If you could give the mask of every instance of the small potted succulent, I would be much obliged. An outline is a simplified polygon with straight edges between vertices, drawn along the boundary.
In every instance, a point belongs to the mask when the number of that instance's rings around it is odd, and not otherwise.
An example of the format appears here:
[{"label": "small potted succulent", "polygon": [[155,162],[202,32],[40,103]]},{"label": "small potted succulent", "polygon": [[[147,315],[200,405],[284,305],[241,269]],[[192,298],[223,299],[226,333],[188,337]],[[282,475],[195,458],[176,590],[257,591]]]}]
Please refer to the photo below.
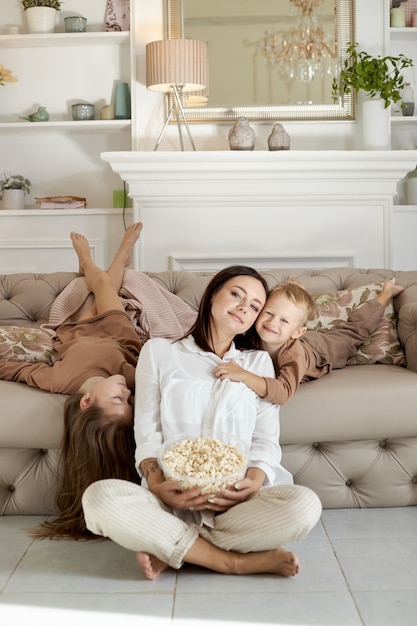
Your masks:
[{"label": "small potted succulent", "polygon": [[61,0],[21,0],[22,6],[26,14],[29,33],[47,33],[54,32],[56,20],[56,13],[61,10]]},{"label": "small potted succulent", "polygon": [[31,183],[30,180],[20,175],[6,175],[5,173],[4,177],[0,182],[0,197],[2,200],[2,209],[24,209],[24,197],[25,193],[30,194]]},{"label": "small potted succulent", "polygon": [[21,0],[24,10],[35,7],[47,7],[52,8],[58,11],[61,10],[61,4],[62,4],[61,0]]}]

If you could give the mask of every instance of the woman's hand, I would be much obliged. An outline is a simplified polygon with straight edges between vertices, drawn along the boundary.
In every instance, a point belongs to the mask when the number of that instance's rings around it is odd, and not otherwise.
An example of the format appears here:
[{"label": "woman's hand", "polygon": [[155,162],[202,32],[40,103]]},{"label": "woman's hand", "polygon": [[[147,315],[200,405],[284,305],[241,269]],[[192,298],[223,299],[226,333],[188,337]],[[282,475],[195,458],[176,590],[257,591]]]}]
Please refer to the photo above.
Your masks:
[{"label": "woman's hand", "polygon": [[152,486],[151,490],[163,503],[172,508],[183,510],[204,510],[206,506],[209,494],[201,494],[201,488],[199,487],[183,491],[177,481],[165,481]]},{"label": "woman's hand", "polygon": [[241,502],[245,501],[258,492],[265,479],[264,471],[254,467],[249,468],[244,479],[235,484],[233,489],[220,489],[219,493],[213,494],[201,493],[201,488],[197,487],[183,491],[177,481],[166,481],[163,473],[156,459],[147,459],[141,463],[142,474],[146,477],[149,490],[155,495],[166,505],[174,509],[201,511],[208,509],[217,512],[223,512]]},{"label": "woman's hand", "polygon": [[216,512],[223,512],[236,505],[247,500],[259,491],[265,479],[265,475],[263,471],[257,468],[252,467],[248,469],[245,478],[235,484],[233,489],[221,489],[220,493],[209,497],[205,508],[210,509]]}]

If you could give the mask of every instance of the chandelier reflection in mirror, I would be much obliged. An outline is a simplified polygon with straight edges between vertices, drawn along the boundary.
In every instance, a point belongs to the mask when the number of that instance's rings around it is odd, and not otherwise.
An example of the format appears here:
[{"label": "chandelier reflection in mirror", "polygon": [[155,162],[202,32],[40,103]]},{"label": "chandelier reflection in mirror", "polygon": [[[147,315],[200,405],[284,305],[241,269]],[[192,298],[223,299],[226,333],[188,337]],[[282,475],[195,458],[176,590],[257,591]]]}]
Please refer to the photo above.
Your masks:
[{"label": "chandelier reflection in mirror", "polygon": [[278,31],[266,32],[263,38],[256,42],[268,65],[277,70],[283,79],[293,79],[304,82],[310,82],[318,75],[334,75],[336,63],[336,47],[335,38],[325,32],[315,11],[324,0],[289,0],[295,5],[298,16],[297,26],[287,31]]}]

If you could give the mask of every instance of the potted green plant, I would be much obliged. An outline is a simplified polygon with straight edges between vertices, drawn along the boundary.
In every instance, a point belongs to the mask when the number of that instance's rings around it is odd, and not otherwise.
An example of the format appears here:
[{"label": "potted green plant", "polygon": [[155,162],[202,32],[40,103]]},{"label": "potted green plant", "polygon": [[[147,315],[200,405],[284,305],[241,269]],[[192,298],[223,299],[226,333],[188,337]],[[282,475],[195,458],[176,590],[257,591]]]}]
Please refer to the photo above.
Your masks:
[{"label": "potted green plant", "polygon": [[4,178],[0,182],[0,199],[2,199],[2,209],[24,209],[24,197],[25,193],[30,194],[31,183],[30,180],[20,175],[8,175],[4,174]]},{"label": "potted green plant", "polygon": [[21,0],[22,6],[26,14],[29,33],[47,33],[54,32],[56,20],[56,13],[61,10],[61,0]]},{"label": "potted green plant", "polygon": [[347,53],[338,76],[334,78],[332,88],[334,101],[337,101],[338,97],[352,92],[352,90],[358,91],[363,90],[373,99],[382,99],[384,103],[384,108],[388,108],[391,104],[401,101],[401,92],[405,85],[404,77],[402,73],[403,69],[413,66],[413,60],[402,54],[395,56],[372,56],[364,51],[358,52],[358,43],[348,43]]},{"label": "potted green plant", "polygon": [[413,65],[413,60],[402,54],[395,56],[372,56],[366,52],[357,50],[358,43],[348,43],[345,57],[338,75],[333,81],[332,90],[335,103],[339,96],[353,92],[363,92],[359,99],[358,120],[361,124],[360,132],[362,140],[362,148],[382,150],[390,149],[390,130],[389,111],[385,111],[393,104],[402,100],[402,91],[405,85],[405,78],[401,71]]}]

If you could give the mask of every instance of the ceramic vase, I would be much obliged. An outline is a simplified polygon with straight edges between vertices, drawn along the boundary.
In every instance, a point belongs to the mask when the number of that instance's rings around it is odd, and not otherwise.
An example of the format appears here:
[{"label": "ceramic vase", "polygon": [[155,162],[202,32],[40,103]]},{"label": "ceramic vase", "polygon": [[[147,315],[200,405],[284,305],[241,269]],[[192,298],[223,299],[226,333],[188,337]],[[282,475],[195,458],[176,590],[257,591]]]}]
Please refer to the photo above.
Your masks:
[{"label": "ceramic vase", "polygon": [[57,12],[56,9],[49,7],[32,7],[25,10],[28,27],[28,32],[32,34],[35,33],[52,33],[55,31],[56,17]]},{"label": "ceramic vase", "polygon": [[405,179],[406,183],[407,199],[408,204],[411,205],[417,206],[417,168],[408,173]]},{"label": "ceramic vase", "polygon": [[249,124],[248,118],[244,117],[238,117],[228,134],[230,150],[254,150],[256,137],[253,128]]},{"label": "ceramic vase", "polygon": [[114,103],[114,119],[131,119],[131,103],[129,86],[127,82],[117,83],[116,87]]},{"label": "ceramic vase", "polygon": [[268,138],[268,147],[270,151],[285,150],[290,150],[290,138],[284,127],[281,123],[276,123],[273,127],[271,133]]},{"label": "ceramic vase", "polygon": [[414,116],[415,104],[414,91],[410,83],[405,83],[405,86],[403,90],[401,95],[402,99],[402,115],[407,116]]},{"label": "ceramic vase", "polygon": [[384,100],[376,98],[363,99],[360,107],[362,127],[362,148],[366,150],[390,150],[390,126],[389,109],[384,107]]},{"label": "ceramic vase", "polygon": [[406,25],[406,21],[405,12],[404,8],[399,6],[400,7],[395,7],[391,8],[390,13],[390,26],[393,27],[405,27]]},{"label": "ceramic vase", "polygon": [[4,189],[2,192],[2,209],[7,210],[20,210],[24,208],[24,197],[25,193],[23,189]]},{"label": "ceramic vase", "polygon": [[130,31],[130,4],[129,0],[107,0],[105,28],[106,31]]}]

